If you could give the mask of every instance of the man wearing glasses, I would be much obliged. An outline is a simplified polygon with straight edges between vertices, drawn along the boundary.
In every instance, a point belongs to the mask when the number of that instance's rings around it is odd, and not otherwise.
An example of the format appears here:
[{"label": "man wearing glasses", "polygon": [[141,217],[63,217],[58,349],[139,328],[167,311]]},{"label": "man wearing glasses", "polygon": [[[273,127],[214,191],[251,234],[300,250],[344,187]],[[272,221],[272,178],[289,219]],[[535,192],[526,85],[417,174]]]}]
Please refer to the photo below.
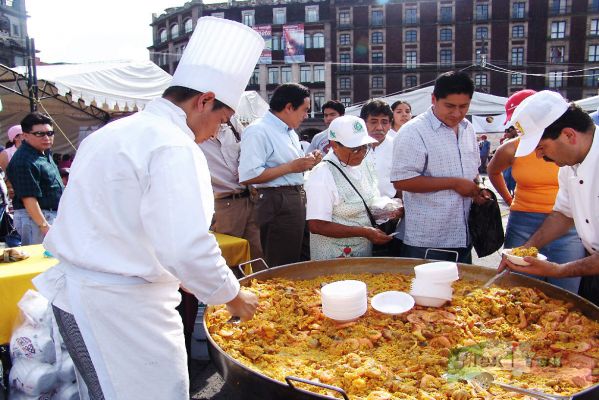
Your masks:
[{"label": "man wearing glasses", "polygon": [[21,145],[13,156],[7,168],[7,174],[14,190],[13,206],[14,210],[14,224],[22,239],[22,245],[41,244],[55,218],[59,202],[64,189],[58,168],[54,162],[50,152],[54,139],[54,133],[50,117],[38,112],[31,112],[21,122],[23,140]]}]

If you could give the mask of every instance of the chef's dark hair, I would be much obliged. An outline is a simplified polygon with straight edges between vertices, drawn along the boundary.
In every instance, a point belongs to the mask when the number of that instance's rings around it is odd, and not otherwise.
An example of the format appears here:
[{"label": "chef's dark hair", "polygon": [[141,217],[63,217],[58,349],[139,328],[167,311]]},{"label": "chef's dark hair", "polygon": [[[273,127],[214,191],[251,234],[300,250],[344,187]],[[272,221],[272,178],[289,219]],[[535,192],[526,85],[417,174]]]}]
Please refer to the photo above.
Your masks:
[{"label": "chef's dark hair", "polygon": [[294,110],[298,109],[304,102],[306,98],[310,98],[310,92],[308,88],[302,85],[295,83],[288,83],[280,85],[276,88],[272,95],[269,105],[272,111],[279,112],[283,110],[287,104],[291,103]]},{"label": "chef's dark hair", "polygon": [[[179,86],[171,86],[166,89],[163,93],[162,97],[167,98],[172,100],[176,103],[180,103],[185,101],[197,95],[202,94],[202,92],[190,88]],[[224,108],[229,108],[228,106],[217,99],[215,99],[214,105],[212,110],[215,111]]]},{"label": "chef's dark hair", "polygon": [[568,108],[565,113],[545,129],[541,139],[550,139],[554,140],[558,138],[564,128],[571,128],[582,133],[592,132],[594,127],[594,123],[591,117],[579,106],[574,103],[570,103]]}]

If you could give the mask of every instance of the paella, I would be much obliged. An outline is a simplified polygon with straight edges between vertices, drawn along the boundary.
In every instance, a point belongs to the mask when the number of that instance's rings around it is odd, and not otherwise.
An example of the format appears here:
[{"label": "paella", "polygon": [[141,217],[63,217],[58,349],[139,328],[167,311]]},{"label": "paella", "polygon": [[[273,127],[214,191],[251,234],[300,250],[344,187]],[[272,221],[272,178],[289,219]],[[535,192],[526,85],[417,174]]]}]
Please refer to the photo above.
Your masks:
[{"label": "paella", "polygon": [[[550,394],[570,395],[596,383],[599,378],[599,324],[579,313],[571,302],[550,298],[537,288],[523,287],[480,289],[480,282],[460,280],[454,283],[454,299],[441,308],[416,307],[406,313],[393,316],[379,313],[369,307],[365,315],[354,321],[339,323],[322,315],[320,289],[323,284],[346,279],[362,280],[367,284],[369,297],[388,290],[410,291],[411,276],[397,273],[362,274],[336,274],[309,280],[270,279],[265,281],[253,280],[247,289],[256,293],[261,301],[253,320],[232,324],[225,306],[211,307],[206,316],[207,328],[212,338],[221,349],[248,368],[282,382],[289,375],[342,388],[351,399],[509,399],[526,397],[494,386],[484,389],[473,378],[482,370],[491,372],[497,381]],[[326,388],[306,385],[307,390],[334,397],[334,392]]]}]

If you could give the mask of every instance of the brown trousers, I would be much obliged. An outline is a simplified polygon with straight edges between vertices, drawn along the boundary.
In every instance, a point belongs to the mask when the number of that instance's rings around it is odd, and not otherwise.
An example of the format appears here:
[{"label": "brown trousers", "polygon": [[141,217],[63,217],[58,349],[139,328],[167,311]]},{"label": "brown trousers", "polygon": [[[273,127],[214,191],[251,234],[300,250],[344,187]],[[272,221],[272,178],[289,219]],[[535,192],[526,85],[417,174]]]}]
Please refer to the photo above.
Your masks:
[{"label": "brown trousers", "polygon": [[305,205],[306,197],[302,186],[282,186],[284,187],[263,188],[259,189],[255,207],[257,220],[260,230],[261,241],[265,260],[270,267],[299,262],[301,254],[306,218],[306,210]]}]

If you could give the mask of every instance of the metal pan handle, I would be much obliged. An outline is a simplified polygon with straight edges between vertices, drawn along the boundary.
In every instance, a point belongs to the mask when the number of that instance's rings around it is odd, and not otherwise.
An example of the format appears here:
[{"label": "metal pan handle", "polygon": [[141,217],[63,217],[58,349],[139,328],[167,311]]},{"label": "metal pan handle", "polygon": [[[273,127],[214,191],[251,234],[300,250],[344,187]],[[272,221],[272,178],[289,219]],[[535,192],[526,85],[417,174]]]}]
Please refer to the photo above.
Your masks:
[{"label": "metal pan handle", "polygon": [[427,248],[427,249],[425,252],[425,259],[428,259],[428,252],[431,251],[435,251],[442,252],[451,253],[455,255],[455,262],[457,263],[459,258],[459,254],[457,251],[441,249],[433,248]]},{"label": "metal pan handle", "polygon": [[[325,384],[318,382],[308,380],[292,376],[286,376],[285,379],[289,386],[295,390],[310,395],[314,395],[315,393],[310,391],[295,387],[291,381],[295,381],[316,386],[327,389],[332,390],[340,394],[345,400],[349,400],[349,398],[343,389],[338,387]],[[329,399],[338,400],[335,397],[323,396]]]},{"label": "metal pan handle", "polygon": [[[238,268],[243,278],[253,272],[250,264],[254,262],[260,261],[265,268],[268,269],[270,268],[265,261],[261,258],[257,258],[249,261],[238,264]],[[246,266],[246,269],[241,267]]]}]

